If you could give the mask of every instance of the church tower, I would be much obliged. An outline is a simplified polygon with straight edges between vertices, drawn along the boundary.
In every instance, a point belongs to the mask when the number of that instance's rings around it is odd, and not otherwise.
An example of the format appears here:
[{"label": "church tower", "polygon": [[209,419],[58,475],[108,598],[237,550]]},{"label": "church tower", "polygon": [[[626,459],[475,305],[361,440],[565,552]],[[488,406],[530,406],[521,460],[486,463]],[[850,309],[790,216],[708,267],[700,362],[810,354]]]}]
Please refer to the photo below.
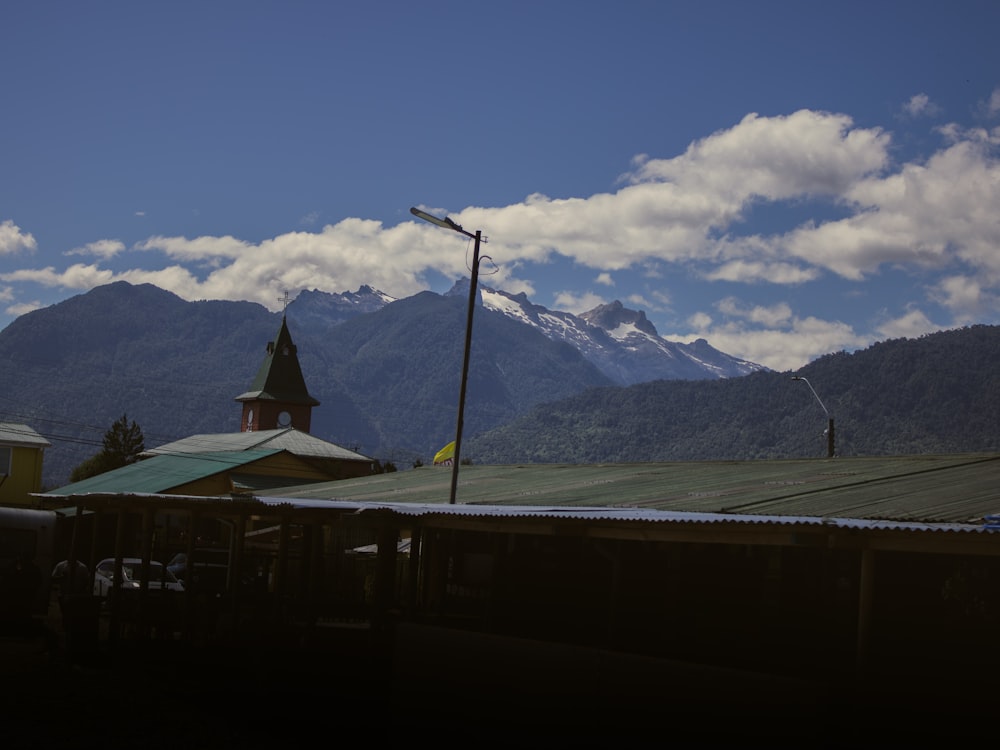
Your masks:
[{"label": "church tower", "polygon": [[299,431],[308,433],[310,429],[312,408],[321,403],[308,393],[297,356],[297,351],[289,333],[284,314],[276,340],[267,343],[267,353],[249,390],[234,399],[243,403],[240,431],[245,432],[292,427]]}]

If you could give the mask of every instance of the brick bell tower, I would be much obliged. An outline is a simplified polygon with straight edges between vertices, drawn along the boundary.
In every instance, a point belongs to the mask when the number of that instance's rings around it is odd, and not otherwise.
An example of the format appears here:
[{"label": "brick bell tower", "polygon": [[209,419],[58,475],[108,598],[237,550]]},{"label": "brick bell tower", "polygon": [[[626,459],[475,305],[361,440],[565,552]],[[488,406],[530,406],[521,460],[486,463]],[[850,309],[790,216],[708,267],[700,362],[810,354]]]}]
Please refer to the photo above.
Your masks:
[{"label": "brick bell tower", "polygon": [[308,393],[297,356],[297,351],[288,330],[284,313],[276,340],[268,342],[265,357],[249,390],[234,399],[243,403],[240,431],[245,432],[292,427],[299,431],[308,433],[310,429],[312,408],[321,404]]}]

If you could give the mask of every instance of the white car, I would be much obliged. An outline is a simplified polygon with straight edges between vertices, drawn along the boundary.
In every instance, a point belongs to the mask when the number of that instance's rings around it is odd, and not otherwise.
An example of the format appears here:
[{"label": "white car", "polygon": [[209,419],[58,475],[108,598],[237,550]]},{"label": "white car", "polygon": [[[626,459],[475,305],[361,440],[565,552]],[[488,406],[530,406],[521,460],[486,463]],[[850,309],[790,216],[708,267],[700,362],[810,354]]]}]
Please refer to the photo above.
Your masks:
[{"label": "white car", "polygon": [[[121,571],[115,576],[115,558],[107,558],[99,562],[95,570],[93,594],[105,599],[116,582],[124,590],[135,590],[142,587],[141,575],[143,562],[140,558],[128,557],[122,559]],[[159,561],[149,561],[148,590],[166,589],[179,592],[184,590],[183,584]]]}]

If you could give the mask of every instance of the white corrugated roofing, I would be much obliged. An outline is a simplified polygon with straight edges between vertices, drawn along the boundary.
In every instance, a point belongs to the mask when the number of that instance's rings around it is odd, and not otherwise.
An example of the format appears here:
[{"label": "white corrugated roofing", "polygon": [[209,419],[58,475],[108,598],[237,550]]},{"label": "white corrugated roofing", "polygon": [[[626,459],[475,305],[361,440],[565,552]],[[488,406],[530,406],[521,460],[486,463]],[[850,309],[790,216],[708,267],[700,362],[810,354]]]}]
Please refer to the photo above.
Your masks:
[{"label": "white corrugated roofing", "polygon": [[678,523],[720,523],[796,525],[829,528],[925,531],[957,531],[1000,534],[1000,530],[987,525],[948,523],[923,523],[841,518],[820,518],[808,516],[785,516],[650,510],[646,509],[593,507],[581,508],[526,506],[492,506],[482,505],[357,502],[350,501],[262,497],[257,499],[263,504],[274,507],[285,506],[296,508],[353,510],[357,512],[387,510],[404,516],[453,515],[472,517],[578,519],[585,520]]},{"label": "white corrugated roofing", "polygon": [[0,444],[23,446],[40,447],[42,448],[51,446],[50,442],[39,434],[28,425],[9,422],[0,422]]},{"label": "white corrugated roofing", "polygon": [[260,449],[286,450],[294,455],[337,460],[371,462],[373,459],[290,427],[280,429],[243,432],[193,435],[146,451],[141,455],[146,456],[170,454],[192,454]]},{"label": "white corrugated roofing", "polygon": [[[959,454],[873,457],[645,463],[476,465],[462,466],[458,477],[456,501],[464,505],[574,509],[597,508],[692,512],[790,518],[846,518],[934,524],[945,523],[979,525],[1000,512],[1000,454]],[[420,467],[412,470],[271,490],[266,494],[297,499],[335,499],[369,503],[448,504],[452,471],[434,467]]]}]

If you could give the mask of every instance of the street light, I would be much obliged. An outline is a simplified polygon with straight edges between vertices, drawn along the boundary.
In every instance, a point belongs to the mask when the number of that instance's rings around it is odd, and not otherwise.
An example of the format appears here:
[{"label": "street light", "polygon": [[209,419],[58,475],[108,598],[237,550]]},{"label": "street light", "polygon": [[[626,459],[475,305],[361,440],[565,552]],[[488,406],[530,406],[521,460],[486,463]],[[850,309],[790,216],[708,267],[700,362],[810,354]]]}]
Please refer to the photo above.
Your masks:
[{"label": "street light", "polygon": [[460,459],[460,451],[470,355],[473,319],[476,297],[479,266],[479,258],[481,238],[481,229],[472,234],[447,217],[439,218],[411,206],[410,212],[415,216],[438,226],[455,231],[468,237],[474,239],[474,248],[468,304],[463,363],[454,446],[452,473],[449,502],[455,505]]},{"label": "street light", "polygon": [[835,443],[834,420],[814,389],[807,379],[800,376],[792,376],[791,380],[805,382],[821,407],[826,415],[828,420],[827,439],[827,455],[832,458],[835,454]]}]

